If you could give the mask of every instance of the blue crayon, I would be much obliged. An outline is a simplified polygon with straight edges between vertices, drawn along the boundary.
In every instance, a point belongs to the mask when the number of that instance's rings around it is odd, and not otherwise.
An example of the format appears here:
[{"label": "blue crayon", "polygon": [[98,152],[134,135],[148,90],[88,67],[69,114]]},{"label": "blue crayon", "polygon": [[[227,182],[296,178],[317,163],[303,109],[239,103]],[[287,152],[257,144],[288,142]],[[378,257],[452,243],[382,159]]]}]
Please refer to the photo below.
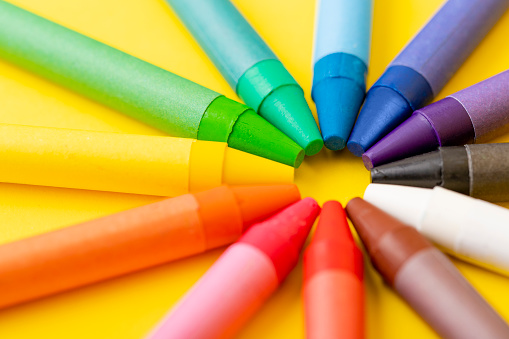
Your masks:
[{"label": "blue crayon", "polygon": [[368,91],[365,101],[349,139],[347,147],[355,156],[360,156],[370,147],[410,116],[412,112],[428,104],[436,96],[507,9],[509,5],[509,0],[448,0],[421,30],[396,57],[377,81]]},{"label": "blue crayon", "polygon": [[339,150],[344,148],[364,98],[366,90],[366,76],[368,67],[373,7],[373,0],[320,0],[317,6],[317,15],[313,64],[314,76],[313,74],[312,97],[316,105],[322,135],[326,147],[332,150]]}]

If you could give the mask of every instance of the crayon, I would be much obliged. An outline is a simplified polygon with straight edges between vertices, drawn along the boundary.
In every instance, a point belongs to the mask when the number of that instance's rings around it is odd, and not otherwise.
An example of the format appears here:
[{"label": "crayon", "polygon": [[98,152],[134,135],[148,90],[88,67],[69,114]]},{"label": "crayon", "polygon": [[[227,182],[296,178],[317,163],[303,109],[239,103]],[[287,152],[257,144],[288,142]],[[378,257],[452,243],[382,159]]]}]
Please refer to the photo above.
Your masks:
[{"label": "crayon", "polygon": [[312,198],[306,198],[294,204],[267,220],[252,226],[237,242],[230,246],[214,264],[177,304],[174,308],[147,337],[151,339],[176,338],[211,339],[233,337],[238,331],[263,304],[277,288],[297,263],[301,248],[320,209],[317,203]]},{"label": "crayon", "polygon": [[303,160],[304,152],[299,146],[248,107],[227,98],[222,95],[172,73],[17,7],[4,1],[0,0],[0,57],[50,80],[176,137],[225,142],[231,147],[292,166],[298,167]]},{"label": "crayon", "polygon": [[370,147],[410,116],[412,112],[426,105],[436,96],[507,9],[509,5],[509,0],[448,0],[431,19],[389,65],[383,74],[369,90],[362,108],[347,145],[348,149],[356,156],[360,156]]},{"label": "crayon", "polygon": [[372,263],[388,284],[444,339],[486,338],[495,339],[509,338],[509,326],[470,284],[447,257],[430,243],[415,229],[402,223],[369,203],[359,198],[355,198],[347,204],[346,211],[370,255]]},{"label": "crayon", "polygon": [[152,136],[27,126],[0,124],[0,152],[2,156],[2,164],[0,168],[0,182],[70,188],[163,196],[176,196],[192,192],[196,192],[226,184],[238,185],[257,184],[292,184],[294,168],[227,147],[226,143],[160,136]]},{"label": "crayon", "polygon": [[376,167],[371,170],[371,179],[373,183],[392,184],[429,188],[438,186],[471,196],[480,199],[495,202],[509,201],[509,144],[505,143],[498,144],[479,144],[459,146],[441,147],[436,151],[412,157]]},{"label": "crayon", "polygon": [[267,217],[288,205],[300,199],[297,187],[293,185],[274,186],[244,186],[232,187],[222,186],[195,194],[188,194],[150,204],[101,218],[0,246],[0,309],[115,277],[196,254],[231,243],[239,238],[244,230],[254,222]]},{"label": "crayon", "polygon": [[369,63],[369,54],[373,8],[373,0],[322,0],[317,3],[317,18],[316,22],[313,64],[313,74],[312,97],[316,105],[322,135],[326,147],[332,150],[339,150],[344,148],[354,124],[366,92],[366,76]]},{"label": "crayon", "polygon": [[228,0],[165,0],[178,16],[241,99],[249,106],[254,108],[259,114],[301,146],[305,151],[306,155],[315,155],[323,146],[323,141],[315,121],[305,99],[303,90],[267,45],[232,3]]},{"label": "crayon", "polygon": [[364,298],[363,275],[363,254],[356,245],[350,231],[345,212],[340,203],[333,201],[328,201],[323,206],[318,225],[311,242],[304,255],[304,298],[307,339],[359,339],[364,338]]},{"label": "crayon", "polygon": [[439,187],[431,189],[379,184],[370,184],[364,193],[364,198],[369,202],[407,224],[415,228],[445,251],[461,259],[505,275],[509,275],[509,230],[508,226],[509,216],[509,210],[494,204],[473,198]]},{"label": "crayon", "polygon": [[389,162],[435,150],[438,146],[459,146],[467,143],[484,142],[509,131],[509,71],[505,71],[479,83],[464,89],[434,103],[416,111],[405,121],[366,152],[362,157],[365,165],[368,169]]}]

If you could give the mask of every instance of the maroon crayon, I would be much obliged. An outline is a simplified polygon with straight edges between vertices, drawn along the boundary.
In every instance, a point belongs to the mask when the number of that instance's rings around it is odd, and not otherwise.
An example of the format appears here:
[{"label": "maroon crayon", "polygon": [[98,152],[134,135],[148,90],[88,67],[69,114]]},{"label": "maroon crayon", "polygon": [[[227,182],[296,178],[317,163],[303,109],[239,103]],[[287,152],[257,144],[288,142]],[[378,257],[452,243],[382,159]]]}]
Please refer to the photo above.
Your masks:
[{"label": "maroon crayon", "polygon": [[363,154],[363,160],[366,168],[370,169],[376,166],[411,156],[435,150],[437,147],[463,145],[468,143],[485,142],[508,131],[509,127],[509,69],[501,73],[451,95],[443,99],[414,112],[412,116]]},{"label": "maroon crayon", "polygon": [[455,267],[450,260],[419,233],[416,229],[406,225],[374,206],[360,198],[355,198],[347,204],[346,211],[365,246],[375,267],[384,278],[429,325],[444,339],[509,339],[509,326],[474,289]]}]

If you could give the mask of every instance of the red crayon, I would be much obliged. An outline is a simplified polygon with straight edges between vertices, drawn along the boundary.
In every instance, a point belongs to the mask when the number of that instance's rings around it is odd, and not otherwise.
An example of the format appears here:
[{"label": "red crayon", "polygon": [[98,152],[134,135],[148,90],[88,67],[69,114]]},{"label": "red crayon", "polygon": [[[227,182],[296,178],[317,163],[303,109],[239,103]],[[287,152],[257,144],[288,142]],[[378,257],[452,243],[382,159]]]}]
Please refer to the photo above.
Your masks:
[{"label": "red crayon", "polygon": [[235,244],[231,245],[151,334],[146,338],[155,339],[209,339],[233,337],[237,332],[263,304],[277,288],[297,263],[300,251],[320,209],[315,200],[307,198],[294,204],[267,220],[251,227]]},{"label": "red crayon", "polygon": [[355,243],[349,228],[345,212],[340,203],[336,201],[329,201],[323,205],[321,216],[312,241],[304,255],[304,296],[306,327],[306,339],[358,339],[364,337],[364,298],[363,275],[363,258],[362,253]]}]

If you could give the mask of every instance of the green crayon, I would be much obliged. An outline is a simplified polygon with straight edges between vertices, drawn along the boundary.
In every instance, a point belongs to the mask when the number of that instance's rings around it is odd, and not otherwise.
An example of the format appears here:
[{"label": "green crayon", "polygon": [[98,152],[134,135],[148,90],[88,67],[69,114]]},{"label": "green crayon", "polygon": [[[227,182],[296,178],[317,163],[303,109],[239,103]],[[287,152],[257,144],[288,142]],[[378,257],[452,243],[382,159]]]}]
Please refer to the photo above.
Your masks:
[{"label": "green crayon", "polygon": [[231,86],[247,105],[254,108],[258,113],[304,148],[307,155],[316,154],[323,146],[323,141],[315,121],[305,99],[303,90],[271,50],[241,14],[229,0],[166,0],[214,63]]},{"label": "green crayon", "polygon": [[231,147],[292,166],[298,167],[303,160],[304,152],[297,144],[247,106],[227,98],[220,94],[130,55],[1,0],[0,1],[0,57],[145,123],[176,137],[225,142]]}]

